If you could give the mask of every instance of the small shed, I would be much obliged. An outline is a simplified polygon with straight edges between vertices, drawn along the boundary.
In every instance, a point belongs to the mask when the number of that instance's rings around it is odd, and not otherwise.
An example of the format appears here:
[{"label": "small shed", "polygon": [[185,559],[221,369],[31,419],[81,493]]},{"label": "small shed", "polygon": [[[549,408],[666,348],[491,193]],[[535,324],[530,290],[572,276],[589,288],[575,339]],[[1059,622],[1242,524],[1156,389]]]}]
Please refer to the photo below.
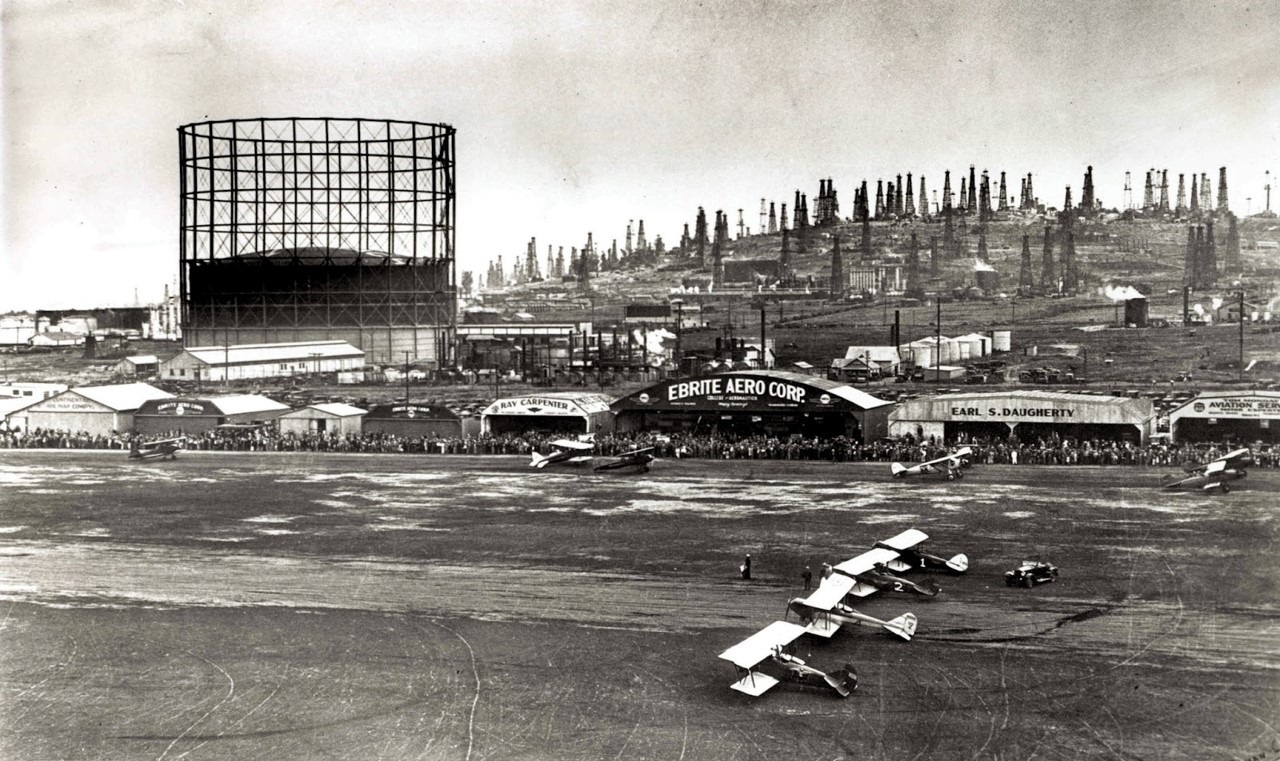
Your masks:
[{"label": "small shed", "polygon": [[298,434],[335,432],[340,435],[359,435],[362,431],[363,419],[368,411],[342,403],[318,403],[282,414],[277,420],[281,434]]},{"label": "small shed", "polygon": [[388,434],[403,438],[458,438],[465,435],[461,419],[456,412],[442,405],[426,403],[399,403],[374,406],[364,418],[362,431],[367,434]]},{"label": "small shed", "polygon": [[123,358],[113,366],[113,373],[118,377],[136,378],[155,377],[159,372],[159,359],[153,355],[137,355]]},{"label": "small shed", "polygon": [[33,347],[42,348],[62,348],[82,345],[85,341],[85,336],[66,332],[52,331],[43,333],[38,333],[29,339],[28,343]]}]

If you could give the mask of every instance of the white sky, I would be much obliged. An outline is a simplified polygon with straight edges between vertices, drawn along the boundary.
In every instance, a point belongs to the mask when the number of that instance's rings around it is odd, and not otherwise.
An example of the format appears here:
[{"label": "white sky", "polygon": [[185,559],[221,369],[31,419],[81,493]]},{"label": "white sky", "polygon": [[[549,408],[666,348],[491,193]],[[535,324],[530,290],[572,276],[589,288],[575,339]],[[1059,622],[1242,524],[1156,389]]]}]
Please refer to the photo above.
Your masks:
[{"label": "white sky", "polygon": [[856,183],[912,172],[940,191],[944,168],[967,175],[969,165],[1009,174],[1009,193],[1017,195],[1018,177],[1032,171],[1040,198],[1059,206],[1067,183],[1078,201],[1084,167],[1092,163],[1101,200],[1120,206],[1124,171],[1131,171],[1138,202],[1147,168],[1169,168],[1172,196],[1178,173],[1209,172],[1216,192],[1218,167],[1226,165],[1233,209],[1260,211],[1264,170],[1280,169],[1280,2],[856,2],[712,0],[509,2],[223,0],[216,2],[2,0],[3,84],[3,249],[0,253],[0,309],[125,304],[156,299],[177,274],[177,126],[212,119],[295,116],[367,117],[450,123],[457,128],[458,268],[479,270],[500,253],[508,265],[536,235],[543,263],[547,245],[581,246],[590,230],[601,247],[622,239],[631,218],[674,245],[700,205],[757,228],[760,198],[791,205],[795,189],[816,196],[819,178],[832,177],[848,216]]}]

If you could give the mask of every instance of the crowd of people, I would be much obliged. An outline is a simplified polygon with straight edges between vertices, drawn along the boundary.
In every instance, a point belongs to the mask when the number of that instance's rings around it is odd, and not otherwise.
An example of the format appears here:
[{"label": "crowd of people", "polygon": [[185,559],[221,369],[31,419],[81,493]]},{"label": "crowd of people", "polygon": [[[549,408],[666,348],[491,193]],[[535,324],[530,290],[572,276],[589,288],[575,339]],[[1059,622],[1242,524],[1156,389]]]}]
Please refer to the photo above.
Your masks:
[{"label": "crowd of people", "polygon": [[[673,433],[597,434],[593,439],[594,455],[613,456],[635,449],[653,447],[658,458],[859,462],[922,462],[944,456],[963,445],[973,450],[967,459],[976,464],[1188,466],[1206,463],[1229,452],[1235,445],[1175,445],[1162,440],[1143,445],[1134,442],[1052,436],[1023,442],[1017,439],[965,439],[951,442],[905,437],[864,442],[844,437],[824,438],[789,436]],[[566,435],[553,433],[489,434],[471,437],[401,437],[389,434],[344,434],[332,431],[282,432],[270,427],[211,429],[195,434],[170,433],[144,437],[149,440],[184,436],[183,448],[200,451],[417,453],[451,455],[529,455],[534,451],[549,453],[553,441]],[[100,434],[35,429],[30,431],[0,430],[0,449],[90,449],[129,450],[145,438],[125,433]],[[1255,467],[1280,468],[1280,447],[1257,445],[1251,448]]]}]

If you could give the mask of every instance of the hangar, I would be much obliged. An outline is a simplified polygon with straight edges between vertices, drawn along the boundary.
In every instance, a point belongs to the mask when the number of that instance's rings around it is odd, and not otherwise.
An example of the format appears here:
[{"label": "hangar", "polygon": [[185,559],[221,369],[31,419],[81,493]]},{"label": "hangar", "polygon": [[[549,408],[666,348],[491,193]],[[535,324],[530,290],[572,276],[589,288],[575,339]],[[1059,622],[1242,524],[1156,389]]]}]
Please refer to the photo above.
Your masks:
[{"label": "hangar", "polygon": [[26,408],[27,424],[30,429],[63,430],[106,436],[116,433],[132,430],[134,414],[145,402],[155,399],[172,398],[172,394],[144,383],[130,383],[90,387],[78,387],[39,401]]},{"label": "hangar", "polygon": [[965,437],[1005,439],[1014,434],[1023,442],[1053,436],[1086,439],[1123,440],[1145,444],[1154,431],[1155,415],[1153,402],[1149,399],[1049,391],[1029,390],[980,393],[947,394],[904,402],[890,415],[889,433],[892,437],[910,435],[924,439],[932,437],[949,442]]},{"label": "hangar", "polygon": [[474,434],[479,423],[471,423],[475,418],[463,419],[454,411],[443,405],[424,402],[405,403],[405,402],[373,406],[364,418],[362,430],[366,434],[384,434],[404,438],[459,438]]},{"label": "hangar", "polygon": [[148,435],[178,432],[188,435],[202,433],[221,425],[269,422],[290,410],[289,406],[260,395],[244,394],[240,395],[214,396],[197,398],[181,397],[148,400],[134,413],[134,429],[136,433]]},{"label": "hangar", "polygon": [[621,398],[612,403],[619,431],[714,433],[738,436],[759,435],[785,436],[791,434],[827,438],[842,436],[868,441],[885,435],[892,402],[880,399],[843,383],[790,372],[750,370],[666,381]]},{"label": "hangar", "polygon": [[1280,442],[1280,392],[1268,391],[1255,391],[1243,393],[1217,393],[1201,394],[1169,412],[1170,434],[1172,440],[1179,443],[1192,442]]},{"label": "hangar", "polygon": [[519,434],[528,432],[549,433],[582,433],[611,432],[614,427],[613,415],[610,409],[610,398],[602,394],[590,392],[552,392],[548,393],[498,399],[481,412],[481,431],[486,434]]}]

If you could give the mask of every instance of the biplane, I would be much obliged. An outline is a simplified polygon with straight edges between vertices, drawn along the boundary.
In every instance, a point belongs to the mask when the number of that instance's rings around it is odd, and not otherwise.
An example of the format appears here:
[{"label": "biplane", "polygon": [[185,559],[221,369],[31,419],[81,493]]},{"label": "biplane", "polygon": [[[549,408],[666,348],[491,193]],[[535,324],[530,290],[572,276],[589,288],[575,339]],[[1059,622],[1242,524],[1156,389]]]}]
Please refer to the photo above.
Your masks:
[{"label": "biplane", "polygon": [[1165,484],[1163,488],[1200,488],[1207,491],[1216,488],[1225,493],[1230,492],[1229,481],[1246,478],[1247,472],[1244,467],[1252,463],[1251,451],[1247,447],[1232,451],[1206,464],[1188,469],[1189,477]]},{"label": "biplane", "polygon": [[615,460],[594,467],[595,472],[606,472],[618,474],[635,474],[648,472],[650,468],[650,463],[655,459],[653,455],[654,447],[647,447],[618,454]]},{"label": "biplane", "polygon": [[935,473],[944,473],[947,480],[955,480],[963,477],[962,468],[966,462],[964,458],[972,454],[972,449],[966,446],[942,457],[909,466],[896,462],[892,463],[891,471],[894,478],[903,478],[913,475],[921,475]]},{"label": "biplane", "polygon": [[918,624],[916,616],[909,612],[887,621],[864,614],[843,603],[856,583],[852,577],[841,574],[833,574],[821,581],[818,589],[806,598],[794,598],[788,602],[788,611],[795,613],[806,626],[806,631],[821,637],[830,637],[845,624],[879,627],[904,640],[911,641]]},{"label": "biplane", "polygon": [[877,547],[834,566],[833,571],[851,577],[855,582],[848,594],[857,597],[864,597],[882,589],[899,592],[910,592],[927,596],[936,596],[940,590],[938,586],[930,582],[917,583],[894,574],[893,571],[908,571],[913,567],[902,559],[897,551],[881,547]]},{"label": "biplane", "polygon": [[[923,568],[949,571],[955,573],[963,573],[967,571],[970,562],[965,554],[958,554],[948,559],[925,552],[922,545],[929,539],[925,533],[916,529],[909,529],[889,539],[876,542],[875,547],[888,549],[898,553],[900,560],[910,568]],[[895,570],[907,570],[899,567]]]},{"label": "biplane", "polygon": [[755,698],[785,680],[808,686],[831,689],[841,697],[847,697],[857,686],[856,672],[850,664],[829,674],[807,665],[805,661],[785,651],[786,647],[807,631],[805,627],[785,621],[776,621],[746,639],[721,653],[719,657],[734,664],[740,678],[729,687]]},{"label": "biplane", "polygon": [[128,458],[141,461],[156,459],[167,459],[172,460],[176,459],[176,454],[184,449],[186,437],[178,437],[147,442],[136,441],[132,442]]},{"label": "biplane", "polygon": [[552,451],[545,455],[536,451],[532,453],[531,467],[541,469],[554,464],[576,465],[580,466],[589,464],[593,458],[594,445],[590,440],[576,439],[559,439],[548,443]]}]

